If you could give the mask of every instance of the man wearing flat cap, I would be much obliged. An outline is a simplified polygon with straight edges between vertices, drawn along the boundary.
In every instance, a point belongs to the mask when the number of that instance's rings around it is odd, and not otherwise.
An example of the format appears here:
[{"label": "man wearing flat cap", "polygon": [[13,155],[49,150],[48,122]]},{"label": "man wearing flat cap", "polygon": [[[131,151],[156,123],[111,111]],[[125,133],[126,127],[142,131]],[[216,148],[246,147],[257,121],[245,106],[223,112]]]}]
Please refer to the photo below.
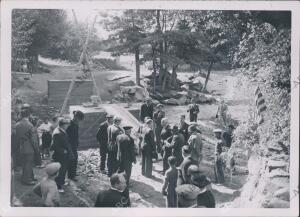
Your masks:
[{"label": "man wearing flat cap", "polygon": [[136,163],[135,147],[134,140],[131,136],[131,131],[132,127],[130,126],[124,126],[123,128],[125,133],[117,136],[116,140],[118,148],[117,158],[119,162],[119,173],[125,172],[126,177],[126,183],[128,187],[131,174],[132,168],[132,163]]},{"label": "man wearing flat cap", "polygon": [[108,160],[107,164],[108,168],[108,176],[110,177],[113,173],[117,172],[118,168],[118,163],[117,156],[118,148],[116,140],[117,136],[124,133],[122,128],[120,126],[121,122],[121,118],[117,116],[115,117],[114,118],[113,125],[109,126],[107,130],[108,132]]},{"label": "man wearing flat cap", "polygon": [[54,150],[53,156],[53,160],[60,163],[61,165],[58,175],[55,180],[58,188],[58,191],[62,193],[64,191],[62,188],[65,183],[65,178],[68,168],[70,162],[75,159],[66,131],[66,130],[70,123],[70,120],[66,118],[62,117],[61,116],[58,120],[58,126],[54,131],[52,137],[53,137],[52,141],[52,145],[51,149]]},{"label": "man wearing flat cap", "polygon": [[113,123],[113,115],[107,114],[106,117],[106,121],[100,124],[97,134],[97,141],[99,142],[100,148],[100,172],[104,174],[106,173],[105,169],[105,165],[107,157],[108,151],[108,127],[112,125]]},{"label": "man wearing flat cap", "polygon": [[190,137],[188,141],[188,145],[190,146],[191,150],[191,158],[199,163],[198,164],[199,166],[201,159],[202,161],[202,147],[203,145],[201,136],[198,130],[196,125],[190,125],[188,131],[189,129]]},{"label": "man wearing flat cap", "polygon": [[153,112],[154,110],[153,105],[151,100],[152,99],[148,97],[148,99],[147,97],[144,104],[142,104],[140,111],[140,121],[144,123],[145,117],[150,117],[152,120],[153,116]]}]

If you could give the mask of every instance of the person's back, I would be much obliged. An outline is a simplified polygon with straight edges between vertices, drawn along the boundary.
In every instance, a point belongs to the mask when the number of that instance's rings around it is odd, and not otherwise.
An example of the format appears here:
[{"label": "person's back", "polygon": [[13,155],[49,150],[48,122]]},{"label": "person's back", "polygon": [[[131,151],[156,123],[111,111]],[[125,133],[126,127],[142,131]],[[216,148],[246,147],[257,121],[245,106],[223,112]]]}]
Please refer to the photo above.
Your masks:
[{"label": "person's back", "polygon": [[201,137],[199,133],[195,133],[191,135],[189,140],[188,143],[191,148],[191,158],[196,161],[199,162],[202,158],[202,147],[203,145]]},{"label": "person's back", "polygon": [[179,170],[175,167],[170,167],[166,172],[165,176],[166,176],[168,180],[168,184],[167,191],[168,193],[175,192],[175,188],[177,187],[178,171]]},{"label": "person's back", "polygon": [[44,206],[50,207],[54,207],[59,206],[60,199],[58,190],[56,182],[53,180],[48,178],[44,178],[40,183],[41,187],[42,198]]},{"label": "person's back", "polygon": [[215,199],[211,191],[205,189],[203,193],[202,191],[197,197],[197,204],[198,206],[202,206],[208,208],[215,208]]},{"label": "person's back", "polygon": [[34,143],[34,128],[33,126],[28,119],[24,118],[23,117],[16,125],[16,132],[17,142],[19,143],[20,147],[20,152],[23,154],[34,154],[34,147],[35,147],[33,143]]},{"label": "person's back", "polygon": [[106,190],[100,191],[98,195],[96,200],[95,207],[123,207],[122,198],[123,198],[121,192],[118,191],[113,189],[110,189]]}]

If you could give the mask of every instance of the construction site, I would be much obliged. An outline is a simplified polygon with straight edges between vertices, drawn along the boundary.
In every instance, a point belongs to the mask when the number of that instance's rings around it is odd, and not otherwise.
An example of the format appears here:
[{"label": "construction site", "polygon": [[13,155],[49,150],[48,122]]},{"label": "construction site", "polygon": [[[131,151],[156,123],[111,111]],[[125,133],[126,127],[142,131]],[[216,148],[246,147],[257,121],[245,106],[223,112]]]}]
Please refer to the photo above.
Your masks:
[{"label": "construction site", "polygon": [[[145,64],[140,66],[138,78],[137,77],[134,54],[123,54],[116,56],[109,51],[100,51],[92,56],[87,54],[89,39],[95,23],[96,18],[89,24],[89,29],[85,38],[78,63],[71,62],[39,56],[38,60],[41,66],[49,71],[33,74],[17,71],[12,71],[12,105],[14,109],[12,115],[16,115],[24,103],[30,104],[33,114],[41,120],[46,117],[65,116],[72,118],[73,111],[80,111],[84,113],[85,118],[80,124],[79,131],[78,164],[78,180],[65,187],[65,192],[61,198],[61,207],[93,207],[99,190],[108,189],[110,184],[108,177],[100,172],[100,159],[99,146],[96,136],[100,124],[105,121],[107,113],[122,118],[122,125],[129,125],[133,127],[132,134],[138,144],[137,132],[141,123],[139,119],[141,105],[147,97],[151,98],[154,105],[163,104],[166,116],[171,124],[178,124],[181,114],[188,116],[187,108],[191,98],[197,99],[200,110],[196,124],[200,130],[203,143],[203,167],[207,176],[214,181],[214,158],[216,139],[212,130],[219,128],[224,128],[216,116],[220,102],[225,101],[228,107],[227,114],[227,124],[233,124],[237,127],[247,123],[250,114],[256,121],[257,115],[254,110],[258,83],[253,83],[233,69],[227,69],[222,64],[194,71],[184,70],[178,70],[176,80],[177,88],[168,88],[164,91],[155,88],[156,77],[153,78],[153,69]],[[258,185],[257,170],[263,174],[268,173],[261,169],[261,162],[249,147],[236,145],[234,150],[237,154],[236,161],[236,175],[231,177],[225,172],[226,184],[218,185],[212,182],[212,191],[215,197],[217,208],[257,207],[262,206],[271,208],[288,206],[288,202],[280,197],[275,202],[270,199],[272,194],[289,183],[289,177],[286,171],[289,166],[287,162],[288,154],[281,149],[276,151],[283,158],[269,160],[266,167],[280,173],[276,174],[262,184]],[[141,158],[137,155],[137,162],[132,169],[130,193],[131,207],[165,207],[166,197],[161,193],[164,177],[160,172],[163,166],[161,156],[153,162],[153,178],[147,178],[141,175]],[[12,206],[38,207],[43,206],[39,198],[32,190],[32,186],[25,186],[20,183],[21,170],[15,170],[12,175]],[[33,168],[38,180],[45,176],[45,171],[40,168]],[[271,181],[273,184],[263,198],[257,196]],[[263,117],[267,120],[262,124],[268,124],[268,113]],[[135,93],[133,99],[128,96],[129,92]],[[265,186],[255,192],[254,190],[258,186]],[[49,163],[52,159],[47,159],[44,163]],[[206,75],[208,69],[210,75]],[[205,91],[202,90],[205,83]]]}]

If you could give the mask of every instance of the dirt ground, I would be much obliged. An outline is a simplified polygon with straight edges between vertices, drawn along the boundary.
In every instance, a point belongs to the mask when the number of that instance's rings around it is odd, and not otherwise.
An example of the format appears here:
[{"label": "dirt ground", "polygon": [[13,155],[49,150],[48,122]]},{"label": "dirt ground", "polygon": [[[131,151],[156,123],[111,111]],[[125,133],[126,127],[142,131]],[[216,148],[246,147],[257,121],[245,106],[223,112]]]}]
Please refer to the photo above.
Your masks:
[{"label": "dirt ground", "polygon": [[[79,178],[78,182],[71,182],[70,186],[65,186],[65,193],[61,194],[62,202],[62,206],[67,207],[76,207],[93,206],[98,191],[109,187],[109,182],[108,177],[99,173],[99,150],[95,149],[80,151],[80,156],[78,172]],[[158,172],[162,170],[162,160],[154,162],[154,170],[153,174],[155,178],[151,179],[141,176],[141,167],[139,159],[137,164],[133,166],[130,191],[131,202],[133,207],[165,207],[165,197],[160,193],[163,182],[163,176]],[[235,119],[242,122],[246,116],[251,97],[247,91],[234,87],[238,79],[228,71],[212,71],[211,77],[207,87],[209,92],[212,92],[215,97],[224,97],[228,103],[230,116]],[[28,81],[13,79],[13,86],[17,91],[17,95],[25,102],[33,104],[41,104],[43,99],[47,94],[47,80],[52,79],[71,79],[75,74],[79,76],[80,72],[75,66],[62,66],[53,65],[49,67],[51,73],[36,74]],[[200,107],[200,113],[198,118],[201,124],[204,143],[204,167],[208,176],[214,181],[213,166],[214,140],[212,130],[216,127],[215,118],[217,108],[217,104],[202,104]],[[218,207],[230,207],[230,202],[235,198],[239,196],[239,190],[246,181],[247,175],[241,174],[233,177],[232,183],[223,186],[213,185],[213,192],[215,196]],[[116,91],[118,88],[118,82],[107,81],[114,76],[126,74],[132,76],[127,79],[134,79],[134,72],[130,67],[128,71],[115,71],[95,72],[96,81],[103,101],[109,101],[112,96],[108,90]],[[31,190],[31,188],[20,184],[19,179],[20,174],[17,172],[13,181],[13,186],[15,190],[15,196],[20,199],[24,206],[41,206],[40,200]],[[165,106],[166,115],[171,123],[177,123],[179,119],[180,114],[185,114],[188,119],[187,106]],[[83,163],[92,156],[95,160],[94,167],[86,174],[86,165]],[[36,175],[39,180],[45,175],[42,169],[35,169]],[[184,80],[192,73],[179,73],[178,78]],[[242,158],[238,162],[239,166],[246,167],[246,161]],[[141,73],[144,75],[148,73],[146,69]],[[128,62],[127,67],[131,66]]]}]

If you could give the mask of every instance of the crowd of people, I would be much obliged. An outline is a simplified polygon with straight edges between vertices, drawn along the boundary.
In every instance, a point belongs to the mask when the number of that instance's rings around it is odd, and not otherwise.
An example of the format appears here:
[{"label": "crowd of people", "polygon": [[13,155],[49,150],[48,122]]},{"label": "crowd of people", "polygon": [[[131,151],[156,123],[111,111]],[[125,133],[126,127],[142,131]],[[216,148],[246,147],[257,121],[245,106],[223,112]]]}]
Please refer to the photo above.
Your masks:
[{"label": "crowd of people", "polygon": [[[187,110],[190,114],[190,125],[185,120],[185,115],[180,115],[179,124],[171,125],[166,117],[163,104],[153,105],[149,97],[140,108],[140,126],[134,137],[132,131],[133,127],[122,123],[122,118],[110,114],[106,114],[106,120],[100,125],[96,136],[100,149],[100,172],[110,178],[111,189],[100,191],[95,202],[95,207],[130,207],[129,190],[131,186],[130,179],[133,164],[137,163],[137,156],[141,155],[141,175],[152,179],[153,162],[161,157],[163,162],[163,167],[161,172],[164,176],[164,181],[161,193],[166,196],[166,207],[206,207],[211,208],[215,207],[215,200],[211,190],[211,183],[203,168],[203,154],[202,149],[203,145],[200,128],[196,125],[199,106],[193,101]],[[29,105],[22,105],[21,116],[15,127],[14,136],[16,147],[13,148],[13,160],[22,159],[22,182],[27,185],[35,185],[37,181],[32,170],[36,162],[42,168],[41,160],[35,159],[51,157],[53,162],[47,164],[45,169],[47,176],[35,188],[42,198],[45,206],[59,206],[59,193],[64,193],[64,185],[68,185],[66,178],[67,174],[70,180],[77,181],[76,174],[78,159],[79,123],[84,120],[84,114],[80,111],[74,111],[72,120],[64,117],[54,118],[50,124],[48,117],[40,124],[35,123]],[[230,124],[228,132],[218,129],[214,130],[217,141],[215,152],[215,182],[221,184],[225,182],[224,171],[224,161],[221,154],[230,148],[232,141],[232,132],[235,128]],[[136,135],[138,139],[137,145],[134,139]]]}]

